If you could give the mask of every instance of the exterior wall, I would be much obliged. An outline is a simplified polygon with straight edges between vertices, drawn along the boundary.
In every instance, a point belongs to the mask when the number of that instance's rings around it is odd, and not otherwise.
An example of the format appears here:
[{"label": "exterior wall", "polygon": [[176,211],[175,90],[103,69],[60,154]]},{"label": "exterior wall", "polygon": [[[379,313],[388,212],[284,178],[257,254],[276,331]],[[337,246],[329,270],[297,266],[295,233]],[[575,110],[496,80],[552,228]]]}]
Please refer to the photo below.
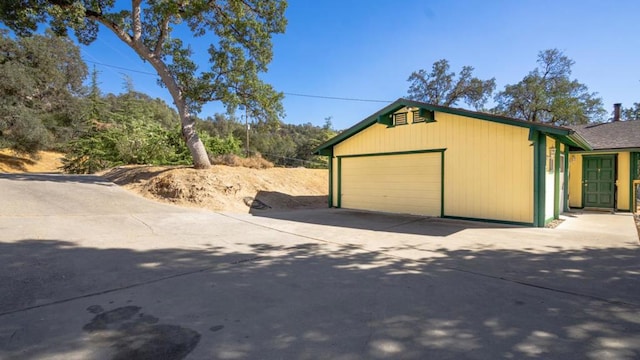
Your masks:
[{"label": "exterior wall", "polygon": [[617,178],[616,182],[617,188],[617,209],[620,210],[628,211],[631,209],[630,204],[630,196],[629,192],[630,186],[630,152],[618,152],[617,169]]},{"label": "exterior wall", "polygon": [[582,154],[577,154],[571,153],[569,156],[569,206],[571,208],[582,208]]},{"label": "exterior wall", "polygon": [[617,154],[616,201],[616,210],[629,211],[630,209],[630,164],[631,161],[629,152],[594,152],[592,153],[574,153],[570,154],[570,169],[569,176],[570,180],[569,189],[569,206],[575,208],[583,208],[582,189],[582,178],[583,174],[582,163],[582,159],[583,155],[598,155]]},{"label": "exterior wall", "polygon": [[[435,149],[446,149],[444,153],[444,216],[472,218],[529,223],[533,223],[533,147],[528,139],[529,129],[450,114],[435,112],[436,122],[401,125],[389,128],[385,125],[375,124],[334,146],[334,156],[398,152]],[[334,178],[334,206],[338,195],[337,178]],[[334,174],[338,173],[335,161]],[[409,123],[413,119],[409,111]]]}]

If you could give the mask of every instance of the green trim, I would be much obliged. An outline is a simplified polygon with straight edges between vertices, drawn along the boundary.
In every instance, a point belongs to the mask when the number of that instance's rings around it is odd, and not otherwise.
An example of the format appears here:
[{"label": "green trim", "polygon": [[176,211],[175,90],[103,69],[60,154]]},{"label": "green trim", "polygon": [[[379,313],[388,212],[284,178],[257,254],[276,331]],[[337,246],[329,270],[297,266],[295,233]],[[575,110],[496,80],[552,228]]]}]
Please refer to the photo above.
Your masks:
[{"label": "green trim", "polygon": [[593,148],[586,139],[576,132],[573,132],[568,135],[559,137],[562,142],[571,146],[585,150],[589,151],[593,150]]},{"label": "green trim", "polygon": [[394,125],[393,122],[393,120],[391,114],[386,114],[378,116],[376,121],[377,123],[385,125],[389,127]]},{"label": "green trim", "polygon": [[533,223],[535,227],[538,223],[538,219],[539,197],[540,188],[538,180],[538,174],[539,152],[538,150],[539,144],[538,140],[540,135],[539,132],[532,129],[530,129],[529,134],[529,139],[533,144],[533,188]]},{"label": "green trim", "polygon": [[337,187],[337,208],[341,208],[341,196],[342,198],[341,189],[342,178],[341,174],[342,164],[342,159],[339,155],[337,158],[337,163],[338,167],[337,172],[337,178],[338,182]]},{"label": "green trim", "polygon": [[569,147],[565,145],[564,156],[564,178],[563,182],[564,186],[563,197],[564,198],[563,203],[563,212],[569,212],[569,190],[568,192],[569,186]]},{"label": "green trim", "polygon": [[545,227],[545,214],[546,170],[546,134],[537,131],[533,134],[534,156],[534,226],[539,227]]},{"label": "green trim", "polygon": [[315,149],[314,153],[320,153],[325,149],[333,146],[347,139],[361,131],[381,121],[385,124],[384,116],[394,112],[404,107],[416,107],[423,111],[441,112],[499,123],[509,125],[531,129],[544,133],[560,136],[562,142],[568,143],[569,145],[587,150],[591,149],[587,141],[573,130],[568,128],[531,122],[523,120],[501,116],[478,112],[441,106],[404,99],[399,99],[368,117],[324,143]]},{"label": "green trim", "polygon": [[442,148],[440,149],[417,150],[409,151],[390,152],[374,153],[361,154],[347,155],[342,155],[336,156],[339,158],[348,158],[359,157],[380,156],[397,155],[416,154],[423,153],[440,152],[444,152],[447,148]]},{"label": "green trim", "polygon": [[444,216],[441,218],[450,219],[460,220],[473,221],[477,221],[491,223],[510,225],[523,226],[531,227],[532,226],[536,226],[532,223],[522,222],[518,222],[502,220],[491,219],[477,218],[468,217],[450,216]]},{"label": "green trim", "polygon": [[559,139],[555,139],[555,145],[554,143],[555,148],[554,161],[554,205],[553,218],[558,220],[560,212],[559,206],[560,194],[560,145],[561,143]]},{"label": "green trim", "polygon": [[445,152],[443,150],[441,153],[441,212],[440,216],[444,218],[444,204],[445,206],[444,197],[444,188],[445,180],[444,182],[445,176],[445,160],[444,156]]},{"label": "green trim", "polygon": [[421,107],[420,109],[419,107],[419,115],[420,117],[425,118],[425,122],[429,123],[434,122],[436,122],[435,115],[435,111],[426,109]]},{"label": "green trim", "polygon": [[606,154],[616,154],[622,152],[640,152],[640,148],[621,148],[617,149],[597,149],[590,151],[576,150],[572,150],[571,153],[574,154],[601,154],[599,153]]},{"label": "green trim", "polygon": [[636,179],[636,174],[638,174],[638,161],[640,161],[640,152],[630,152],[629,180],[629,202],[630,212],[635,213],[637,208],[636,198],[634,195],[634,190],[633,181],[639,179]]},{"label": "green trim", "polygon": [[544,227],[545,225],[545,227],[555,219],[554,217],[550,217],[550,218],[545,219]]},{"label": "green trim", "polygon": [[329,208],[333,207],[333,156],[329,156],[329,164],[328,168],[329,172],[329,179],[328,184],[329,182],[328,201],[328,206]]}]

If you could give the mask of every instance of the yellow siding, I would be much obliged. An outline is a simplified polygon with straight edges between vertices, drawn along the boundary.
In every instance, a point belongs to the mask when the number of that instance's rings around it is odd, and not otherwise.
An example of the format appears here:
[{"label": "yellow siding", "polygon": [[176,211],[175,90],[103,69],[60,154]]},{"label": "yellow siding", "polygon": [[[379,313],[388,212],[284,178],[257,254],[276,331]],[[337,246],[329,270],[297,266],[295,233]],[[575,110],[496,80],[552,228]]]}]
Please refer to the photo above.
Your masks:
[{"label": "yellow siding", "polygon": [[[446,148],[444,171],[444,215],[453,216],[533,223],[533,148],[528,140],[528,129],[450,114],[435,112],[436,123],[421,123],[398,126],[390,128],[380,124],[375,124],[333,147],[335,156]],[[337,180],[333,187],[337,194]]]},{"label": "yellow siding", "polygon": [[441,153],[430,153],[346,158],[342,158],[342,182],[341,189],[342,195],[341,204],[343,208],[359,209],[430,216],[440,216],[441,200]]},{"label": "yellow siding", "polygon": [[630,152],[619,152],[618,155],[617,187],[617,210],[630,210],[630,198],[629,194],[630,184]]},{"label": "yellow siding", "polygon": [[582,207],[582,154],[569,154],[569,207],[578,208]]}]

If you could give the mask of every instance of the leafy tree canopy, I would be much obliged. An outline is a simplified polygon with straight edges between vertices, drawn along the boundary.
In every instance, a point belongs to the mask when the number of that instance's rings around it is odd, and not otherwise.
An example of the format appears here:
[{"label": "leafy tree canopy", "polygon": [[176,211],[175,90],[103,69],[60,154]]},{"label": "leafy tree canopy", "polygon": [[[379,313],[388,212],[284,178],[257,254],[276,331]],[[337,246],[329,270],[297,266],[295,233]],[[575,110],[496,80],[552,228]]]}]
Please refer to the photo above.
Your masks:
[{"label": "leafy tree canopy", "polygon": [[575,63],[558,49],[549,49],[539,53],[537,61],[539,65],[519,82],[515,84],[505,86],[504,90],[497,94],[495,98],[497,105],[493,111],[502,115],[524,119],[529,121],[559,125],[578,124],[601,120],[606,113],[603,107],[601,98],[597,97],[596,93],[589,92],[588,87],[574,79],[571,79],[571,68]]},{"label": "leafy tree canopy", "polygon": [[410,99],[444,106],[454,106],[461,100],[477,109],[482,108],[486,102],[491,96],[495,88],[495,79],[483,80],[473,76],[473,72],[474,68],[470,66],[464,66],[456,79],[456,72],[449,72],[450,66],[446,58],[433,63],[431,72],[429,73],[422,69],[412,73],[408,80],[411,84],[408,93]]},{"label": "leafy tree canopy", "polygon": [[634,103],[632,107],[622,109],[622,119],[625,120],[640,120],[640,103]]},{"label": "leafy tree canopy", "polygon": [[69,40],[55,36],[52,32],[27,38],[11,38],[7,31],[0,31],[0,106],[0,145],[10,147],[21,152],[34,153],[43,148],[49,147],[56,140],[64,141],[71,136],[75,128],[80,126],[79,120],[80,106],[77,97],[83,90],[82,83],[87,74],[87,68],[80,56],[79,48]]},{"label": "leafy tree canopy", "polygon": [[[284,13],[287,3],[283,0],[230,0],[220,1],[198,0],[156,1],[131,0],[129,9],[124,10],[124,1],[106,0],[16,0],[0,2],[0,21],[20,35],[31,35],[40,24],[48,24],[56,34],[65,35],[71,29],[82,44],[89,44],[97,38],[100,24],[110,30],[141,57],[152,65],[158,74],[160,83],[168,89],[178,110],[182,125],[182,135],[192,155],[196,168],[208,168],[210,164],[205,150],[195,130],[195,120],[190,114],[199,110],[203,104],[212,101],[221,101],[231,112],[240,104],[246,105],[253,118],[276,118],[282,111],[281,101],[282,95],[259,79],[258,73],[266,71],[272,56],[271,34],[283,33],[286,25]],[[193,37],[207,37],[210,69],[200,69],[193,59],[193,49],[174,33],[179,28],[185,31],[189,30]]]}]

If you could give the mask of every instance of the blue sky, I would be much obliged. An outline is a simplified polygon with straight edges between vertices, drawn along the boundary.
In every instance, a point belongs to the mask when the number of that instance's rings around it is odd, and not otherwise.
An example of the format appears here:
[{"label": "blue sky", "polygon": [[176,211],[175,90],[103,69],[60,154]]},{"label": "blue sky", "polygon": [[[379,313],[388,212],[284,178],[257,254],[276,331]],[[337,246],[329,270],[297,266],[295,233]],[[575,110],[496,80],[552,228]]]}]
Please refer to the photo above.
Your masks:
[{"label": "blue sky", "polygon": [[[405,95],[410,84],[406,81],[413,70],[428,69],[439,59],[448,59],[452,70],[457,72],[465,65],[473,66],[477,77],[484,79],[495,77],[498,90],[517,82],[535,67],[538,51],[557,47],[575,62],[572,75],[602,97],[607,111],[615,101],[627,106],[640,101],[640,28],[636,19],[640,11],[640,1],[615,1],[485,0],[448,1],[444,0],[328,0],[322,1],[290,0],[286,15],[288,22],[287,33],[274,37],[274,60],[262,78],[281,92],[345,98],[392,101]],[[155,76],[145,73],[154,71],[106,29],[102,28],[99,38],[93,45],[82,47],[82,54],[91,67],[96,62],[135,70],[141,73],[99,65],[101,88],[106,92],[122,92],[124,73],[132,78],[136,89],[172,103],[168,93],[157,85]],[[320,126],[330,116],[335,129],[345,129],[387,105],[380,102],[348,101],[286,95],[283,103],[286,114],[284,122],[297,124],[310,122]],[[225,111],[219,102],[204,107],[201,117]],[[206,44],[195,49],[206,53]]]}]

